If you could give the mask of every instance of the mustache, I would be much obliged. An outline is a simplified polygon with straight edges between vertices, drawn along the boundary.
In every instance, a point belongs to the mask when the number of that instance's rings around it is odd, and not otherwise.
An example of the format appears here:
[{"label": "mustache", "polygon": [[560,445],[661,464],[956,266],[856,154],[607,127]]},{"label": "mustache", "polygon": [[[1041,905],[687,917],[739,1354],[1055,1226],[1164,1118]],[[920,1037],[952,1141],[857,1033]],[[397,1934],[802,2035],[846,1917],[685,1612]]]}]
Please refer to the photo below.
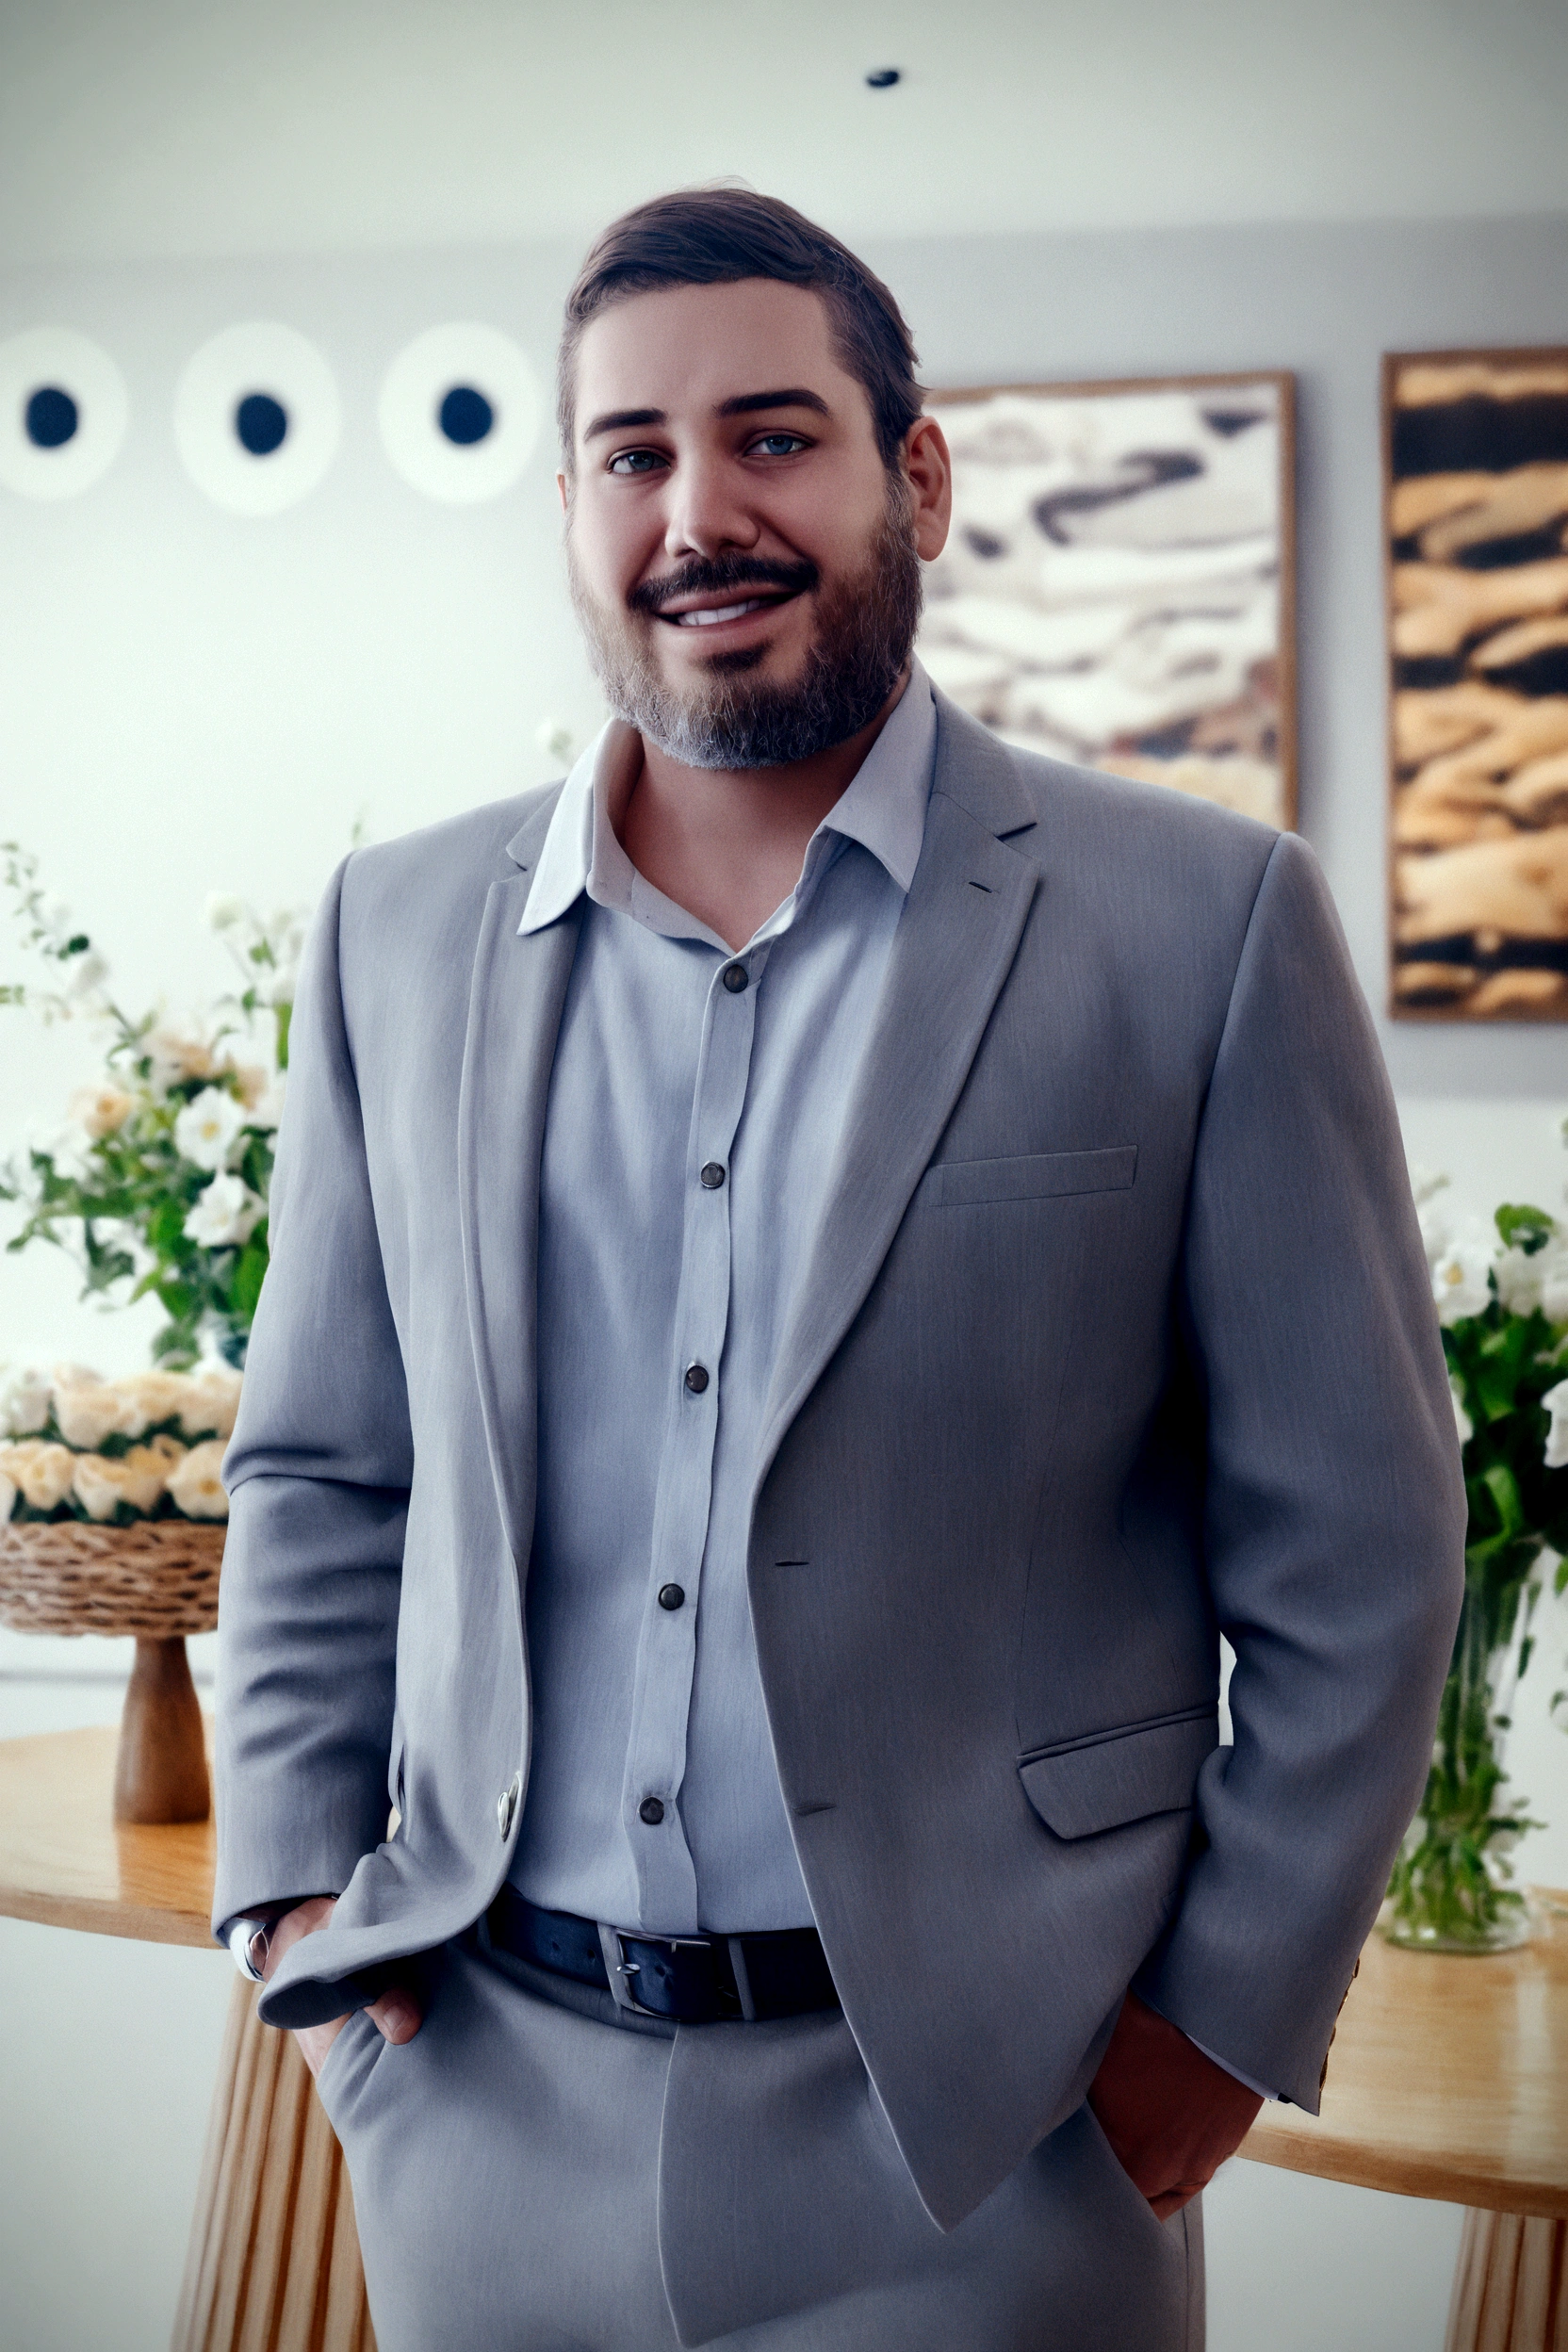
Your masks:
[{"label": "mustache", "polygon": [[699,594],[718,594],[760,587],[779,590],[790,596],[814,589],[821,578],[818,565],[807,559],[791,564],[736,554],[710,559],[694,558],[662,580],[643,582],[628,594],[627,606],[632,612],[657,615],[669,602]]}]

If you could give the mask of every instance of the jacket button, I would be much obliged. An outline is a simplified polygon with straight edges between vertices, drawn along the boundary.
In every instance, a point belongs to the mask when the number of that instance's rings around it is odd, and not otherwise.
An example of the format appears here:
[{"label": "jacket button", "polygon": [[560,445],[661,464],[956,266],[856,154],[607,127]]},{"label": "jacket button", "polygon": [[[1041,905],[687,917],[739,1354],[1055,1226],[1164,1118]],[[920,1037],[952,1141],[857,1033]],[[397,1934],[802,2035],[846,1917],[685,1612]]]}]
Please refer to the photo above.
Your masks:
[{"label": "jacket button", "polygon": [[677,1611],[683,1606],[686,1596],[683,1589],[679,1584],[671,1582],[662,1586],[658,1594],[659,1605],[666,1611]]},{"label": "jacket button", "polygon": [[686,1368],[684,1375],[684,1384],[687,1390],[695,1395],[704,1394],[710,1383],[710,1373],[705,1365],[694,1362]]},{"label": "jacket button", "polygon": [[662,1800],[650,1796],[643,1800],[639,1807],[639,1817],[645,1825],[656,1826],[662,1822],[665,1809]]},{"label": "jacket button", "polygon": [[508,1786],[499,1795],[497,1802],[497,1815],[500,1838],[503,1842],[509,1838],[515,1816],[521,1790],[520,1773],[515,1773]]},{"label": "jacket button", "polygon": [[749,975],[744,966],[739,963],[732,963],[725,968],[721,975],[723,984],[727,990],[733,994],[743,992],[749,984]]},{"label": "jacket button", "polygon": [[727,1171],[723,1164],[711,1161],[703,1166],[699,1173],[699,1181],[704,1189],[713,1190],[721,1188],[725,1184]]}]

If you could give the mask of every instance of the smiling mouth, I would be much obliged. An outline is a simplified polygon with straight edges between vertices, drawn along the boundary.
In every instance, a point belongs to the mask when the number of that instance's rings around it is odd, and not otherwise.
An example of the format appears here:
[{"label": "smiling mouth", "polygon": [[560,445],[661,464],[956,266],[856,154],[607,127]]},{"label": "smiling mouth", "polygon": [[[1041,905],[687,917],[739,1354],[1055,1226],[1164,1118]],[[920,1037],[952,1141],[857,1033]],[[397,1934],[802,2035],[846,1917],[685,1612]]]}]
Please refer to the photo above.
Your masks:
[{"label": "smiling mouth", "polygon": [[658,616],[675,627],[696,628],[714,627],[738,620],[760,609],[778,607],[793,598],[788,594],[752,596],[727,604],[692,608],[674,613],[662,613]]}]

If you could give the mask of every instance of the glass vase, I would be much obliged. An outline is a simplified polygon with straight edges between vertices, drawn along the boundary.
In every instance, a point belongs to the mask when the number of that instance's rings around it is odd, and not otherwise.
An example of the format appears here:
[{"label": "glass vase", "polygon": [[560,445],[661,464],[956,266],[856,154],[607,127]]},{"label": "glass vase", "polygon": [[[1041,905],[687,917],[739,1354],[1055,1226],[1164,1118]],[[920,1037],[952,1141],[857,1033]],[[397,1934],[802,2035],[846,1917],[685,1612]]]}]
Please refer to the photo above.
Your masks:
[{"label": "glass vase", "polygon": [[1522,1830],[1535,1825],[1507,1803],[1503,1753],[1521,1661],[1520,1643],[1514,1640],[1518,1591],[1500,1613],[1497,1594],[1472,1583],[1466,1590],[1450,1668],[1442,1691],[1432,1761],[1423,1803],[1397,1856],[1379,1926],[1389,1941],[1407,1949],[1456,1953],[1487,1953],[1510,1950],[1528,1940],[1532,1926],[1525,1896],[1510,1885],[1509,1854]]}]

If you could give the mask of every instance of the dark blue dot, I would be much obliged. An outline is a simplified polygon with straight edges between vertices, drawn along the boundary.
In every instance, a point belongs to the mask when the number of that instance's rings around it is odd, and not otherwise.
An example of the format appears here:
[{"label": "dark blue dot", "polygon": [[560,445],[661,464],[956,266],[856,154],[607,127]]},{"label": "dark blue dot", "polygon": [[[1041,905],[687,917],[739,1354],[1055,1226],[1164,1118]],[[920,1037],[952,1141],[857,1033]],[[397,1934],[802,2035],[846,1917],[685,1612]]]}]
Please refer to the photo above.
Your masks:
[{"label": "dark blue dot", "polygon": [[283,444],[288,429],[288,416],[286,408],[272,396],[263,393],[252,393],[241,399],[235,411],[235,430],[241,444],[248,452],[257,457],[270,455]]},{"label": "dark blue dot", "polygon": [[449,388],[440,402],[438,419],[441,431],[449,441],[459,446],[470,446],[483,440],[491,432],[495,423],[495,412],[491,401],[472,385],[459,384]]},{"label": "dark blue dot", "polygon": [[874,90],[888,89],[896,86],[902,78],[900,69],[889,67],[875,70],[865,74],[864,79],[867,86]]},{"label": "dark blue dot", "polygon": [[32,392],[25,404],[24,426],[29,440],[40,449],[52,449],[61,447],[75,435],[79,423],[79,410],[75,400],[60,387],[41,386]]}]

